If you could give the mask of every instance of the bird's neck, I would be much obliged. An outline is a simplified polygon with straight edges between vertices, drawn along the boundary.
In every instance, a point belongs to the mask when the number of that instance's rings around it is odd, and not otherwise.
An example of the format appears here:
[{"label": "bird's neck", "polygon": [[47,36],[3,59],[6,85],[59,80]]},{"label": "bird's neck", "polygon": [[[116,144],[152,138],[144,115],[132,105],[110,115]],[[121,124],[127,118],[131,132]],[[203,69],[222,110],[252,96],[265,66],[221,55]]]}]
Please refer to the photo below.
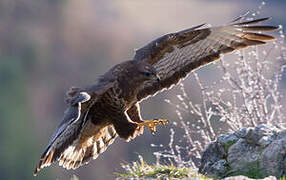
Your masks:
[{"label": "bird's neck", "polygon": [[123,76],[123,78],[119,80],[119,86],[121,90],[122,88],[122,95],[124,98],[125,99],[131,99],[135,98],[140,88],[144,81],[135,79],[136,78],[129,78],[125,77],[125,79]]}]

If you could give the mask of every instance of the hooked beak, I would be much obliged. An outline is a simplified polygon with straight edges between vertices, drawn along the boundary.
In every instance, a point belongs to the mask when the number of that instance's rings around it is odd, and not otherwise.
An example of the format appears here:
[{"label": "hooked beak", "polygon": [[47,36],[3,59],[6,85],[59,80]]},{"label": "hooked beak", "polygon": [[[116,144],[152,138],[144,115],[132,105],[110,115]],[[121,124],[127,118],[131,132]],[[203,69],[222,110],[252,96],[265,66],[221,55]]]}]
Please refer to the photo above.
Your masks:
[{"label": "hooked beak", "polygon": [[155,77],[158,83],[159,81],[160,83],[160,77],[157,73],[155,76]]}]

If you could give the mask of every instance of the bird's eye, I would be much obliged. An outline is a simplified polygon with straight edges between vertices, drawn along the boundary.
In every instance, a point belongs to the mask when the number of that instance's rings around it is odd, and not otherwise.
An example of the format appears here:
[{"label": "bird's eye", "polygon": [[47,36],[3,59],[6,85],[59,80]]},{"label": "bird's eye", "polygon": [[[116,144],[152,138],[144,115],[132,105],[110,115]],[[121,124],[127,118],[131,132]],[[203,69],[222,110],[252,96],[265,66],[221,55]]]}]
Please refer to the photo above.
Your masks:
[{"label": "bird's eye", "polygon": [[152,73],[148,72],[143,72],[144,76],[147,76],[148,77],[152,75]]}]

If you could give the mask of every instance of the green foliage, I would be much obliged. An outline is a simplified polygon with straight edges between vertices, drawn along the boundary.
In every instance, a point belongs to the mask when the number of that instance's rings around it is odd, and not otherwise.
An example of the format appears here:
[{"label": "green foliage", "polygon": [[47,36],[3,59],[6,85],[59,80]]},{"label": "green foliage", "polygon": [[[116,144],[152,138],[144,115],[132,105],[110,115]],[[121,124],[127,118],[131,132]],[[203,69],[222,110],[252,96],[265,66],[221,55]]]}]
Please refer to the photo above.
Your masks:
[{"label": "green foliage", "polygon": [[195,178],[206,179],[210,179],[193,171],[190,168],[186,167],[182,167],[182,168],[174,166],[172,163],[168,165],[156,164],[150,165],[145,162],[142,157],[139,157],[141,161],[134,162],[131,164],[121,164],[121,167],[127,172],[123,173],[120,173],[116,172],[115,175],[121,178],[154,178],[158,179],[163,178],[180,178],[178,179],[187,178]]},{"label": "green foliage", "polygon": [[225,147],[225,148],[228,152],[228,149],[237,141],[228,141]]},{"label": "green foliage", "polygon": [[266,177],[266,175],[263,170],[264,169],[259,168],[258,163],[258,161],[253,161],[255,162],[252,162],[245,164],[244,168],[248,170],[246,171],[241,170],[239,171],[234,171],[230,168],[228,168],[228,172],[225,177],[230,176],[236,176],[241,175],[246,176],[250,178],[257,179],[261,179]]}]

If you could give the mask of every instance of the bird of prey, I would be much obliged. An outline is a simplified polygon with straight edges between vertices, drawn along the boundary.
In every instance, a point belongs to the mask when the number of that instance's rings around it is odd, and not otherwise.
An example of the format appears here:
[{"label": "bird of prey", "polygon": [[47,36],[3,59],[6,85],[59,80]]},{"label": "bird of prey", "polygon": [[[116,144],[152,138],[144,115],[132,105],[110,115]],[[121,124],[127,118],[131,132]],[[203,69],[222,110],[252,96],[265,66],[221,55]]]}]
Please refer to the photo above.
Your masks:
[{"label": "bird of prey", "polygon": [[221,54],[227,53],[250,46],[264,44],[269,40],[274,40],[275,38],[269,35],[263,34],[260,32],[276,30],[278,27],[266,25],[257,25],[257,24],[270,18],[266,18],[251,20],[242,22],[240,18],[235,21],[227,25],[208,28],[202,28],[203,24],[198,26],[174,33],[167,34],[151,42],[137,51],[133,59],[116,65],[103,75],[98,80],[95,84],[84,88],[71,88],[67,93],[66,101],[67,105],[67,109],[62,120],[41,157],[40,161],[34,172],[35,176],[40,169],[48,166],[59,160],[59,165],[67,169],[75,169],[89,162],[92,158],[96,159],[100,153],[104,152],[108,146],[112,144],[117,136],[128,141],[143,133],[144,126],[154,131],[157,125],[164,124],[168,121],[161,119],[148,120],[143,121],[141,117],[139,103],[144,99],[172,86],[188,75],[192,71],[202,66],[219,59]]}]

